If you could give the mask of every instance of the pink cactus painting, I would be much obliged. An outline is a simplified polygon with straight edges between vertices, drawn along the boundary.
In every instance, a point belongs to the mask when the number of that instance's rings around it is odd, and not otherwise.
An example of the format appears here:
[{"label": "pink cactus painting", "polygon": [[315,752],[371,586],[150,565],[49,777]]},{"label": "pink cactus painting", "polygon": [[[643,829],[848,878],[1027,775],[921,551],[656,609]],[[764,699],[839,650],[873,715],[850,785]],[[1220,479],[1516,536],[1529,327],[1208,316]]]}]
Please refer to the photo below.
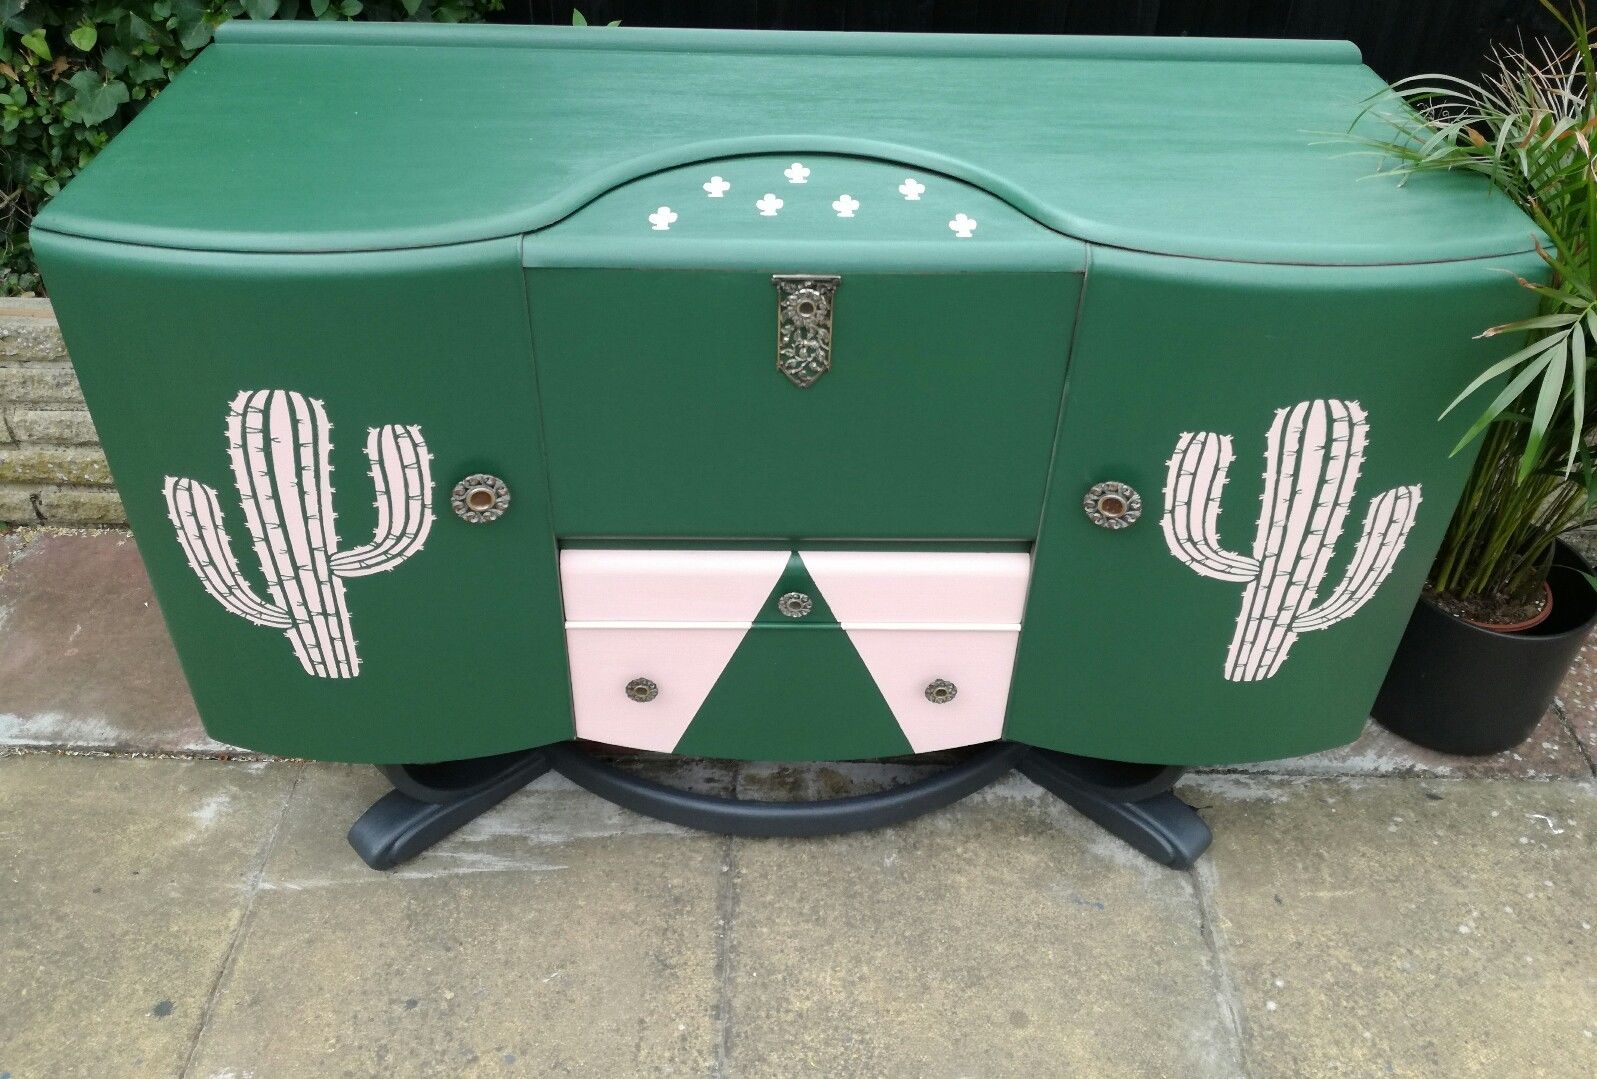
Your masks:
[{"label": "pink cactus painting", "polygon": [[226,427],[232,471],[248,530],[267,587],[268,599],[259,598],[241,572],[228,538],[216,490],[193,479],[166,476],[164,492],[170,519],[189,564],[207,592],[229,612],[255,624],[283,631],[306,673],[321,678],[353,678],[359,674],[360,662],[342,580],[391,570],[422,549],[433,523],[431,461],[419,427],[392,425],[369,429],[366,450],[376,494],[377,523],[370,543],[339,551],[330,457],[332,428],[321,401],[283,390],[243,391],[232,401]]},{"label": "pink cactus painting", "polygon": [[1300,634],[1325,628],[1353,616],[1387,579],[1414,523],[1421,498],[1420,485],[1399,486],[1375,496],[1366,511],[1362,532],[1342,579],[1322,603],[1315,604],[1352,504],[1368,444],[1367,414],[1356,401],[1309,400],[1276,412],[1266,437],[1264,486],[1251,557],[1221,548],[1217,528],[1221,497],[1233,459],[1232,436],[1208,432],[1182,433],[1167,468],[1162,527],[1169,552],[1201,576],[1246,585],[1224,668],[1226,680],[1245,682],[1265,680],[1277,674]]}]

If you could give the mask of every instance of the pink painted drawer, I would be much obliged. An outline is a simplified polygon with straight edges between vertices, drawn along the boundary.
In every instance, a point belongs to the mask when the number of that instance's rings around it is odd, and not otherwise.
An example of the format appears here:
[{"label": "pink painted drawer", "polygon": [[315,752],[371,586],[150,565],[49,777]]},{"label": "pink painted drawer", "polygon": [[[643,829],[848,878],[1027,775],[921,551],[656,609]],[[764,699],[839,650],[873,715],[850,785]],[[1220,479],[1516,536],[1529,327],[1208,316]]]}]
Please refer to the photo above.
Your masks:
[{"label": "pink painted drawer", "polygon": [[1030,555],[1022,552],[820,551],[800,549],[801,559],[841,623],[988,623],[1020,625],[1030,574]]},{"label": "pink painted drawer", "polygon": [[[753,621],[791,561],[788,550],[682,550],[566,549],[560,557],[565,616],[568,621],[667,621],[686,622]],[[841,622],[1020,624],[1029,579],[1030,555],[1022,552],[824,551],[799,550],[804,569]]]},{"label": "pink painted drawer", "polygon": [[[934,750],[1000,738],[1031,563],[1027,553],[738,550],[655,551],[586,549],[563,551],[561,560],[576,731],[580,738],[667,752],[688,741],[694,753],[795,759],[799,754],[816,759]],[[703,713],[729,667],[739,692],[769,684],[768,707],[749,708],[739,731],[721,734],[725,719]],[[880,715],[891,729],[874,742],[846,729],[846,716]],[[777,600],[795,592],[809,598],[813,608],[803,617],[788,617]]]},{"label": "pink painted drawer", "polygon": [[632,550],[566,549],[560,555],[561,587],[567,621],[667,621],[690,622],[751,621],[790,560],[788,550]]}]

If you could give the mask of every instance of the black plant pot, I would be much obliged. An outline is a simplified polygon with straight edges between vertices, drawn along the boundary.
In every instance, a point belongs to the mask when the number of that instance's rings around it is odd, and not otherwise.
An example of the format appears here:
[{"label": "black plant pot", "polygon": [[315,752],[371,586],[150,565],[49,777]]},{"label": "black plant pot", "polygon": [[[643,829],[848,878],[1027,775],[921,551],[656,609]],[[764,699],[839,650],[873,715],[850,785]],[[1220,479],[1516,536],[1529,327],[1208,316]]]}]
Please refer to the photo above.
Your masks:
[{"label": "black plant pot", "polygon": [[1526,739],[1545,715],[1563,678],[1597,620],[1597,593],[1581,572],[1585,565],[1573,551],[1561,544],[1549,581],[1554,599],[1550,615],[1534,629],[1511,634],[1480,628],[1446,613],[1424,597],[1417,604],[1372,711],[1381,726],[1420,746],[1450,754],[1483,755],[1509,750]]}]

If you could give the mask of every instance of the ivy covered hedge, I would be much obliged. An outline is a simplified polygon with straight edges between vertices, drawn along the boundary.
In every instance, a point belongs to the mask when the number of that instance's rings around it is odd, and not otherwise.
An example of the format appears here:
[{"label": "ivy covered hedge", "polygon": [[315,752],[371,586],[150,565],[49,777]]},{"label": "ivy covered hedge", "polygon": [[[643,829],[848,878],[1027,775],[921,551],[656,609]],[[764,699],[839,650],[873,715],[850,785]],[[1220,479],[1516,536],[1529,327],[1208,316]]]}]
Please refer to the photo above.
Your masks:
[{"label": "ivy covered hedge", "polygon": [[40,281],[25,235],[35,213],[209,42],[217,25],[235,17],[270,19],[473,21],[502,7],[502,0],[0,0],[0,224],[5,230],[0,256],[0,295],[38,291]]}]

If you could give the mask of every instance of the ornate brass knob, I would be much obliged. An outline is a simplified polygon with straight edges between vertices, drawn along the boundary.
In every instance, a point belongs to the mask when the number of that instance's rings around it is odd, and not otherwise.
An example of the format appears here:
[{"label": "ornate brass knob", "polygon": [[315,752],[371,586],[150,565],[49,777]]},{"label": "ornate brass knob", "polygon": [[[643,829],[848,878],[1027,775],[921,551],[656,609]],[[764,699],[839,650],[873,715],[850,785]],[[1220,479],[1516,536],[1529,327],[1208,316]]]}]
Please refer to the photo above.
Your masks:
[{"label": "ornate brass knob", "polygon": [[933,681],[927,685],[924,692],[927,700],[935,704],[945,704],[954,700],[958,692],[957,686],[951,682],[940,678]]},{"label": "ornate brass knob", "polygon": [[625,692],[629,699],[639,703],[646,703],[655,699],[658,695],[658,688],[655,682],[647,678],[640,677],[630,680],[625,687]]},{"label": "ornate brass knob", "polygon": [[1115,481],[1106,481],[1094,485],[1086,494],[1083,504],[1084,511],[1092,523],[1101,527],[1116,530],[1128,527],[1139,519],[1143,509],[1141,495],[1129,485]]},{"label": "ornate brass knob", "polygon": [[510,503],[510,492],[504,481],[497,476],[486,474],[473,474],[466,477],[455,485],[451,493],[451,505],[454,512],[469,523],[488,523],[496,520],[506,512]]},{"label": "ornate brass knob", "polygon": [[799,592],[790,592],[781,596],[777,602],[778,610],[787,617],[796,619],[805,617],[813,610],[813,600],[806,594]]}]

